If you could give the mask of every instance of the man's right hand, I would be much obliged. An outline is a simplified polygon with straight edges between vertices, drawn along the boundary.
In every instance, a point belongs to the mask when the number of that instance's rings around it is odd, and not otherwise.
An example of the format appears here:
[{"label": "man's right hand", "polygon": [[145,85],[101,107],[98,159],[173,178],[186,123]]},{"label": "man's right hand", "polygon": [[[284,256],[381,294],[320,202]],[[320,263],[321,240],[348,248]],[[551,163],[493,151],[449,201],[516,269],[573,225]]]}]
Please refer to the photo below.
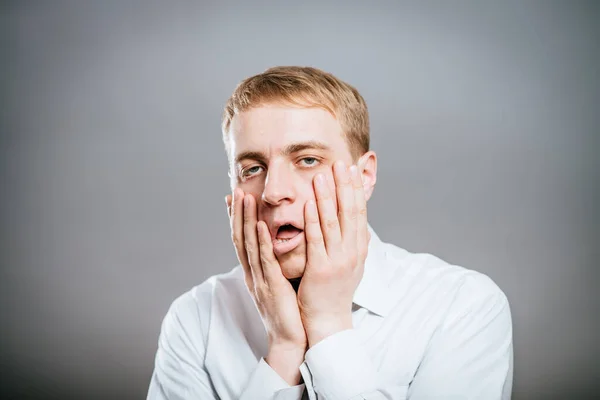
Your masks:
[{"label": "man's right hand", "polygon": [[265,222],[257,219],[258,214],[256,201],[251,194],[246,194],[237,187],[232,195],[227,195],[226,200],[230,221],[232,240],[240,263],[243,267],[246,285],[260,313],[268,335],[268,353],[265,360],[275,371],[291,385],[297,385],[301,379],[299,367],[303,361],[308,342],[299,311],[296,294],[290,282],[284,277],[279,264],[273,252],[271,235]]}]

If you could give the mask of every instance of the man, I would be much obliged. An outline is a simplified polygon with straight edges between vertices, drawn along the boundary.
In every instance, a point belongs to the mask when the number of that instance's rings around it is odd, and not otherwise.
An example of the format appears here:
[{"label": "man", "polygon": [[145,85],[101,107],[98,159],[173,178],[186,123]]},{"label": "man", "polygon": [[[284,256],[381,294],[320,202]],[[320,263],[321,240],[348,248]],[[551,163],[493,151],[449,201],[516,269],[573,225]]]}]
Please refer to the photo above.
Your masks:
[{"label": "man", "polygon": [[380,240],[367,223],[367,201],[373,193],[377,172],[377,155],[369,149],[369,121],[366,103],[354,87],[319,69],[299,67],[276,67],[242,81],[226,104],[222,125],[223,136],[230,164],[232,194],[226,197],[233,241],[240,265],[227,273],[215,276],[175,300],[163,322],[148,399],[469,399],[486,400],[510,398],[512,382],[512,328],[508,301],[502,292],[487,276],[447,263],[429,254],[414,254]]}]

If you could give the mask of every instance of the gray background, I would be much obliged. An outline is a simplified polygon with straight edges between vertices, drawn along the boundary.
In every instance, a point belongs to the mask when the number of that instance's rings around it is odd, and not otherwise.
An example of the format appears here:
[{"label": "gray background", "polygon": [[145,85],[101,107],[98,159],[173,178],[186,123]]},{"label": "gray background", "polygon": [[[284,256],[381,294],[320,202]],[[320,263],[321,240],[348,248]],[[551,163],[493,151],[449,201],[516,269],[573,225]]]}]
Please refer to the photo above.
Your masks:
[{"label": "gray background", "polygon": [[12,2],[1,5],[0,42],[2,47],[0,128],[1,238],[1,395],[22,398],[144,398],[152,369],[160,323],[172,299],[213,274],[229,270],[236,262],[230,242],[223,196],[228,192],[227,166],[219,129],[222,106],[239,80],[274,65],[295,64],[318,66],[354,84],[366,98],[371,112],[373,149],[379,153],[379,182],[369,208],[371,224],[383,239],[413,251],[429,252],[492,277],[510,298],[514,323],[515,367],[514,399],[585,398],[598,390],[598,334],[599,182],[599,3],[542,1],[506,2],[296,2]]}]

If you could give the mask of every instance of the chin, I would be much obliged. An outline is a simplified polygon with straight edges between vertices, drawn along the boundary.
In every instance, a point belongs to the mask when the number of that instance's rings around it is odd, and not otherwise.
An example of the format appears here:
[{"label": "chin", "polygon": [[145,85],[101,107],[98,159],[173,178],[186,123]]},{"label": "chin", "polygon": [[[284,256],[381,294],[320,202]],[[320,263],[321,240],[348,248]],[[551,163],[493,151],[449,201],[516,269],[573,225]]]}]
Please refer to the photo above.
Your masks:
[{"label": "chin", "polygon": [[283,274],[286,279],[293,279],[302,277],[305,269],[306,263],[306,257],[304,252],[298,254],[287,254],[279,260],[279,263]]}]

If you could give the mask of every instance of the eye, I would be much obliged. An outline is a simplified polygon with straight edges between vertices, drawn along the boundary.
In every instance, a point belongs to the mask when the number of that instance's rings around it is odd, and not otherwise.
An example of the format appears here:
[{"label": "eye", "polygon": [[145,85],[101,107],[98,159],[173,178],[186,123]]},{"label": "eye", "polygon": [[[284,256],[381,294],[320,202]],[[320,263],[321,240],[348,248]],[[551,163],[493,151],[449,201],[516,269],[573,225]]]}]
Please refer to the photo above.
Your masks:
[{"label": "eye", "polygon": [[319,162],[319,161],[317,158],[313,157],[305,157],[301,159],[300,158],[300,163],[307,167],[312,167],[316,166]]},{"label": "eye", "polygon": [[241,171],[241,175],[243,178],[247,178],[257,174],[260,172],[261,172],[262,167],[257,165],[256,165],[248,168],[246,168]]}]

